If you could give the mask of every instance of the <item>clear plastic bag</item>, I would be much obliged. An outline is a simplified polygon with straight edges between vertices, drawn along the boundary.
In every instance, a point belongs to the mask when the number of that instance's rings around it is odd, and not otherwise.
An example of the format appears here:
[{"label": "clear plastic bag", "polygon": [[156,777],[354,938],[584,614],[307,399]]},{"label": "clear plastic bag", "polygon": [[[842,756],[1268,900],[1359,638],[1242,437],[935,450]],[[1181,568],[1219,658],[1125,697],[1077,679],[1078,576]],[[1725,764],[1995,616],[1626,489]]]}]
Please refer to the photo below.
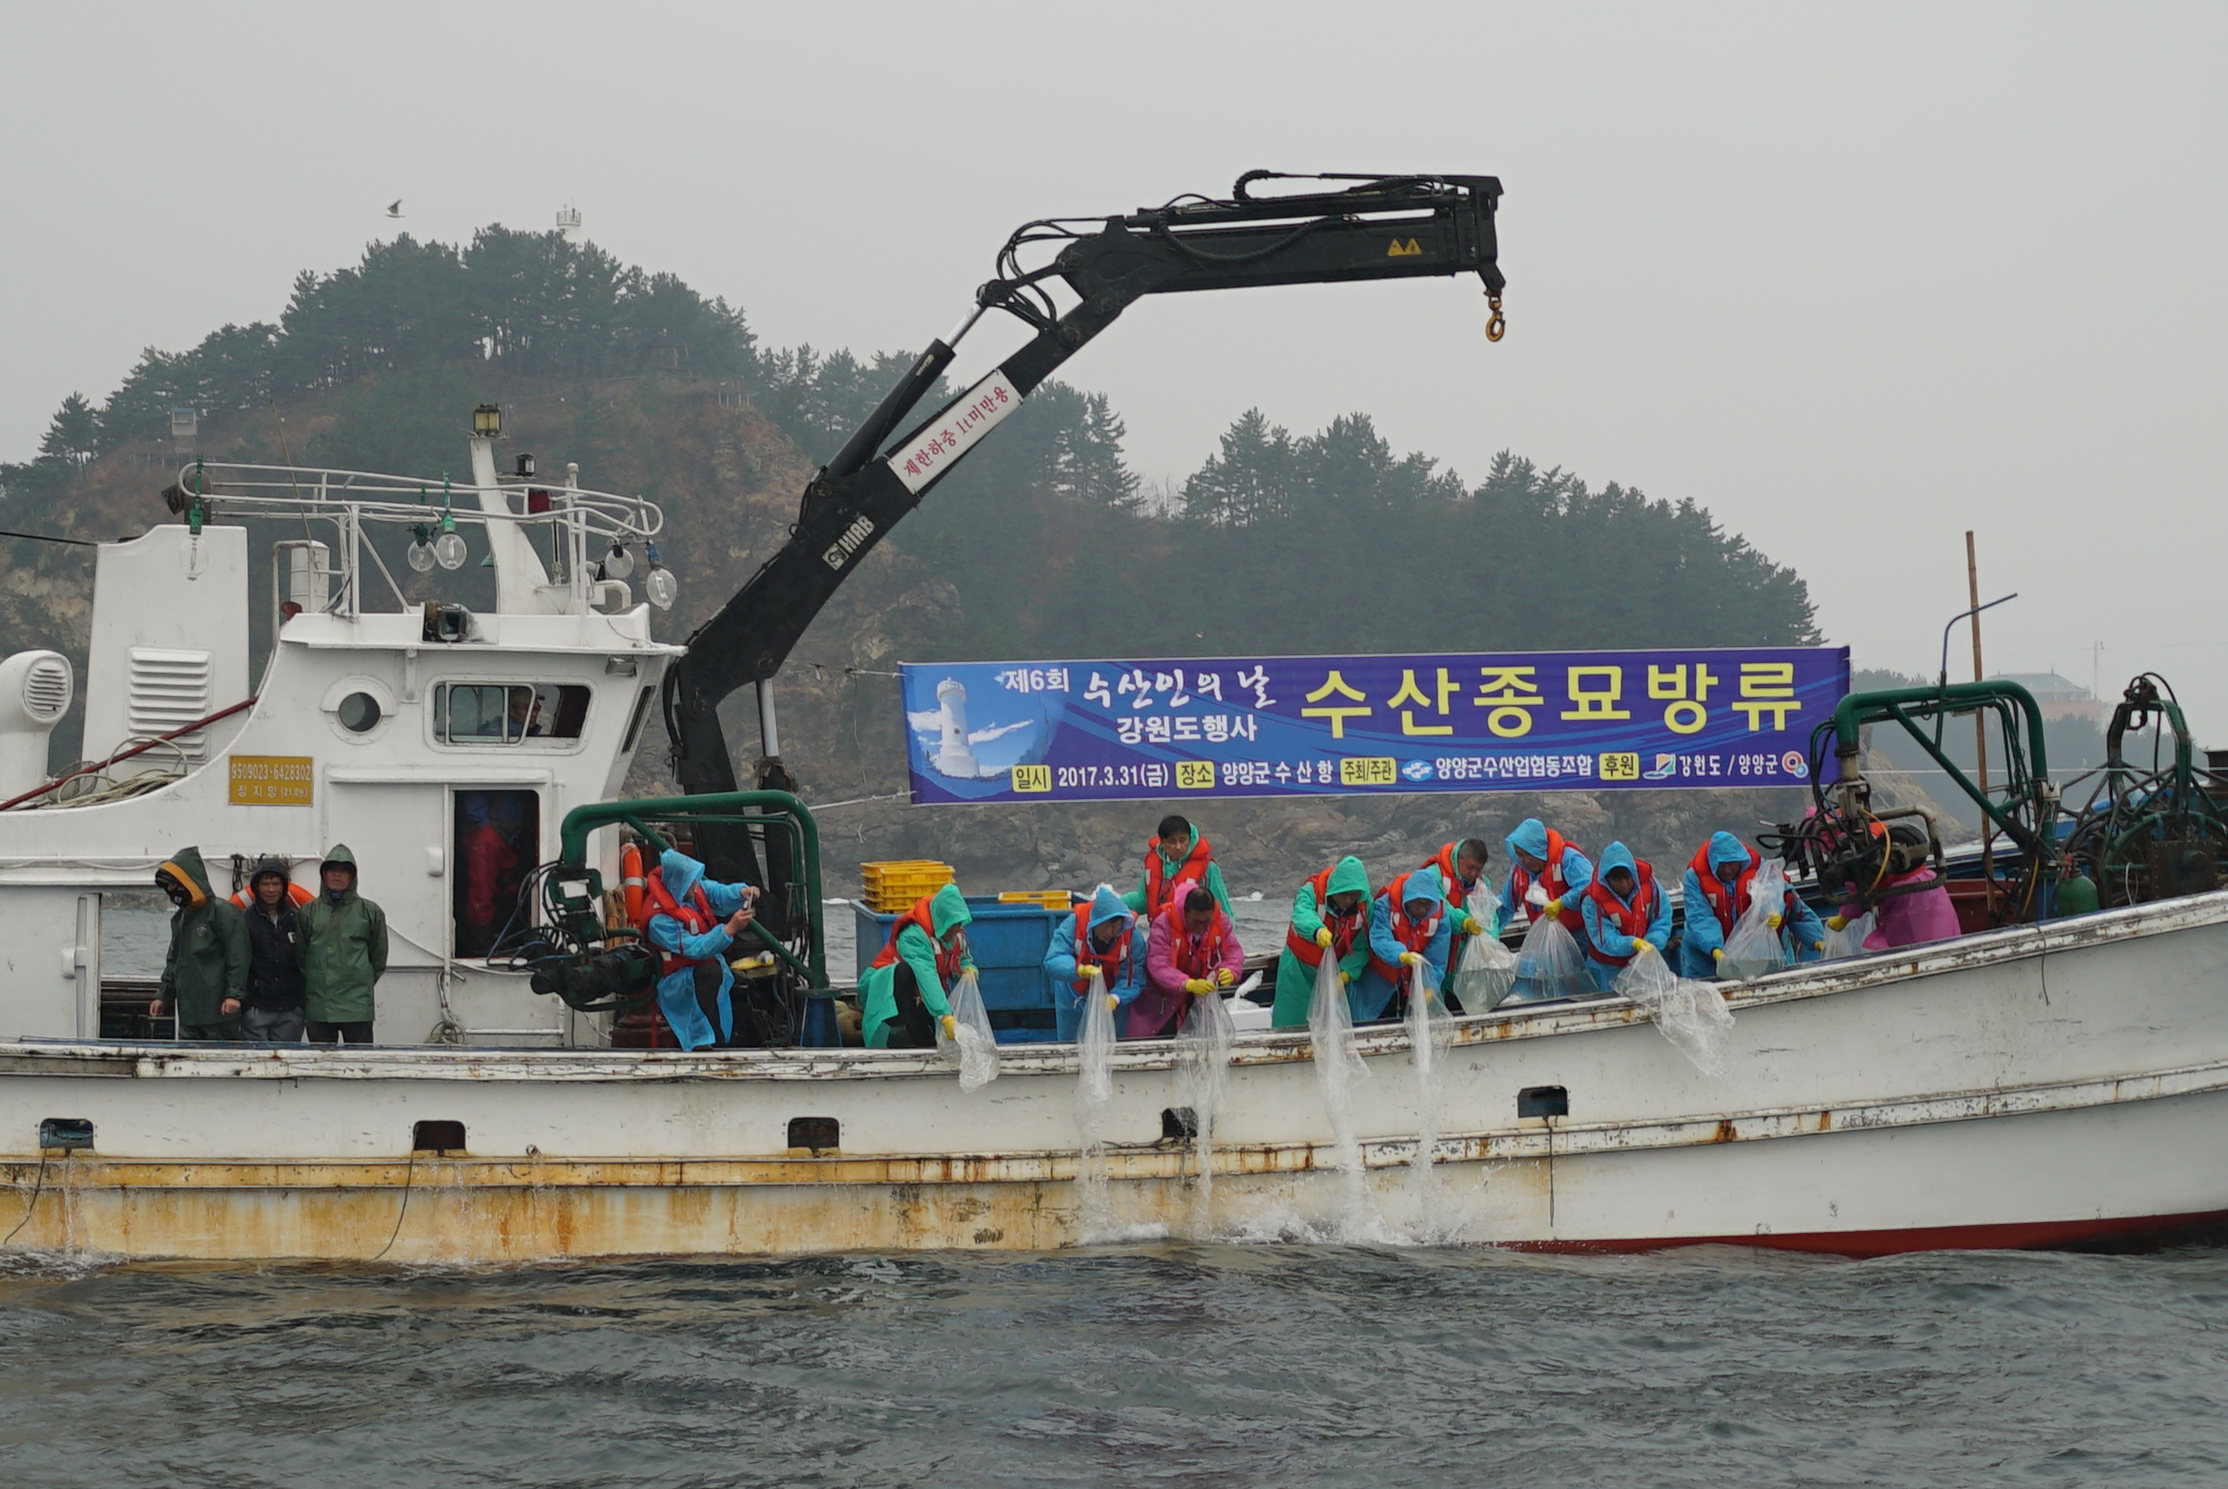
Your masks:
[{"label": "clear plastic bag", "polygon": [[1726,980],[1746,980],[1782,970],[1789,964],[1783,929],[1770,925],[1771,916],[1785,916],[1786,881],[1784,863],[1770,858],[1759,867],[1751,883],[1750,904],[1736,922],[1725,944],[1725,956],[1718,970]]},{"label": "clear plastic bag", "polygon": [[1585,964],[1585,957],[1572,933],[1555,918],[1543,914],[1530,925],[1517,957],[1516,979],[1523,984],[1527,1001],[1543,1001],[1573,997],[1592,991],[1593,985]]},{"label": "clear plastic bag", "polygon": [[1489,1012],[1507,997],[1518,975],[1519,959],[1490,931],[1468,939],[1451,985],[1453,996],[1467,1015]]},{"label": "clear plastic bag", "polygon": [[1435,982],[1429,976],[1429,962],[1409,969],[1407,980],[1409,984],[1405,1023],[1418,1073],[1427,1080],[1438,1060],[1452,1046],[1453,1018]]},{"label": "clear plastic bag", "polygon": [[1677,977],[1659,954],[1641,954],[1619,973],[1611,989],[1646,1009],[1661,1033],[1703,1073],[1714,1077],[1722,1072],[1727,1038],[1734,1019],[1714,985],[1706,982]]},{"label": "clear plastic bag", "polygon": [[937,1026],[937,1046],[941,1054],[959,1064],[959,1088],[970,1093],[995,1080],[999,1072],[999,1057],[995,1037],[980,993],[976,974],[971,968],[963,973],[949,997],[957,1035],[947,1036],[940,1020]]},{"label": "clear plastic bag", "polygon": [[1326,949],[1318,966],[1308,1023],[1316,1062],[1328,1079],[1334,1068],[1341,1074],[1340,1089],[1346,1080],[1365,1078],[1368,1070],[1353,1043],[1353,1024],[1346,991],[1340,980],[1337,958]]},{"label": "clear plastic bag", "polygon": [[1836,931],[1828,927],[1826,933],[1826,946],[1822,959],[1831,960],[1867,954],[1865,940],[1877,925],[1874,912],[1867,911],[1860,916],[1848,922],[1842,930]]},{"label": "clear plastic bag", "polygon": [[1213,1179],[1213,1136],[1225,1098],[1226,1070],[1235,1033],[1234,1021],[1226,1000],[1217,994],[1193,998],[1176,1043],[1176,1067],[1181,1098],[1193,1113],[1193,1143],[1196,1161],[1197,1230],[1206,1233],[1210,1216]]},{"label": "clear plastic bag", "polygon": [[1111,995],[1095,990],[1085,994],[1084,1016],[1079,1036],[1079,1103],[1092,1107],[1101,1106],[1111,1098],[1111,1058],[1116,1039],[1113,1013],[1109,1006]]}]

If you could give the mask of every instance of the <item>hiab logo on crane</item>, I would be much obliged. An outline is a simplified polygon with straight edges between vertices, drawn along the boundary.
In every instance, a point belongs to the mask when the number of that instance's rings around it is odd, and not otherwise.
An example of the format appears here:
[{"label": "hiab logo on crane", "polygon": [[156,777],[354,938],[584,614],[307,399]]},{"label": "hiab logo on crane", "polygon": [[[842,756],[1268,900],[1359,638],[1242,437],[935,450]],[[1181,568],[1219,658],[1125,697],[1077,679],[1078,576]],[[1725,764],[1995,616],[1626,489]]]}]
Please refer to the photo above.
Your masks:
[{"label": "hiab logo on crane", "polygon": [[1390,243],[1387,256],[1405,256],[1420,255],[1422,251],[1419,241],[1412,237],[1404,241],[1396,238]]},{"label": "hiab logo on crane", "polygon": [[862,546],[875,530],[874,524],[869,518],[862,516],[855,520],[823,555],[824,561],[832,570],[840,571],[851,556]]}]

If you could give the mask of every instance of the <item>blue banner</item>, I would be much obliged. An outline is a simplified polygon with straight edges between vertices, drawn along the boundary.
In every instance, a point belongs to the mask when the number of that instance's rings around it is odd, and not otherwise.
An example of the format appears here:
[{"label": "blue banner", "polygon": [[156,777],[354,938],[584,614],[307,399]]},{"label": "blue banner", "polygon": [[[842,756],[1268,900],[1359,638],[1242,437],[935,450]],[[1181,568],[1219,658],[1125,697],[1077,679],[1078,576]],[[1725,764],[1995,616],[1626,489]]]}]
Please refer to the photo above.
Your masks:
[{"label": "blue banner", "polygon": [[913,802],[957,803],[1382,793],[1754,787],[1805,783],[1807,738],[1849,690],[1846,647],[1674,650],[901,665]]}]

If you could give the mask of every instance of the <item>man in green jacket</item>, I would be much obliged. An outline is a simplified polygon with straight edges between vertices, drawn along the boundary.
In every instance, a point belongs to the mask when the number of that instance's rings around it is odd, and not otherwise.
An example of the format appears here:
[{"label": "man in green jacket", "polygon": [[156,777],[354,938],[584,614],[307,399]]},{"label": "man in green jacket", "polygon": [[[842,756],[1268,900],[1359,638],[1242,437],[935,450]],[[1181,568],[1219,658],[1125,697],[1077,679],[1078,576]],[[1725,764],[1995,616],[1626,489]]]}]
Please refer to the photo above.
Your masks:
[{"label": "man in green jacket", "polygon": [[320,870],[322,892],[296,912],[299,959],[303,970],[308,1039],[314,1043],[373,1043],[374,985],[388,965],[388,936],[383,909],[357,893],[355,859],[346,845],[336,844],[328,852]]},{"label": "man in green jacket", "polygon": [[1316,978],[1324,955],[1332,956],[1338,968],[1341,986],[1345,986],[1366,967],[1369,954],[1368,926],[1370,891],[1367,869],[1359,858],[1350,855],[1303,881],[1296,891],[1284,950],[1279,961],[1271,1023],[1278,1028],[1305,1027],[1309,1021]]},{"label": "man in green jacket", "polygon": [[1162,818],[1155,836],[1147,842],[1138,889],[1122,897],[1126,906],[1148,926],[1168,908],[1178,884],[1188,880],[1208,889],[1225,915],[1234,917],[1222,872],[1213,855],[1213,847],[1184,816],[1172,814]]},{"label": "man in green jacket", "polygon": [[892,925],[889,938],[859,983],[865,1045],[876,1048],[935,1048],[935,1028],[940,1024],[951,1038],[954,1021],[948,995],[961,976],[975,968],[963,931],[973,917],[959,888],[948,883],[907,911]]},{"label": "man in green jacket", "polygon": [[149,1006],[150,1015],[161,1017],[177,1011],[176,1037],[182,1040],[241,1040],[240,1013],[246,990],[250,953],[247,925],[240,909],[213,892],[198,847],[187,847],[159,866],[154,880],[176,906],[171,923],[171,937],[157,997]]}]

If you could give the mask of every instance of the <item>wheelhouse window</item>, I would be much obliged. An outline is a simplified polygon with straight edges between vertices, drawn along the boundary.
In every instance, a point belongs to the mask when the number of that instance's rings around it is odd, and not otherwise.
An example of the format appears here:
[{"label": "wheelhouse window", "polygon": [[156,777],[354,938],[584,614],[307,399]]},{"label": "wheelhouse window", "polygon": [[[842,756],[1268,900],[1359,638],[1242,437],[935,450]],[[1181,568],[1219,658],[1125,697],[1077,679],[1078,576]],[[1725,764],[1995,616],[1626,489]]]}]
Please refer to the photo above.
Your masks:
[{"label": "wheelhouse window", "polygon": [[508,683],[458,683],[439,685],[434,692],[433,720],[436,742],[454,745],[517,745],[537,741],[578,741],[588,708],[590,689],[580,685]]}]

